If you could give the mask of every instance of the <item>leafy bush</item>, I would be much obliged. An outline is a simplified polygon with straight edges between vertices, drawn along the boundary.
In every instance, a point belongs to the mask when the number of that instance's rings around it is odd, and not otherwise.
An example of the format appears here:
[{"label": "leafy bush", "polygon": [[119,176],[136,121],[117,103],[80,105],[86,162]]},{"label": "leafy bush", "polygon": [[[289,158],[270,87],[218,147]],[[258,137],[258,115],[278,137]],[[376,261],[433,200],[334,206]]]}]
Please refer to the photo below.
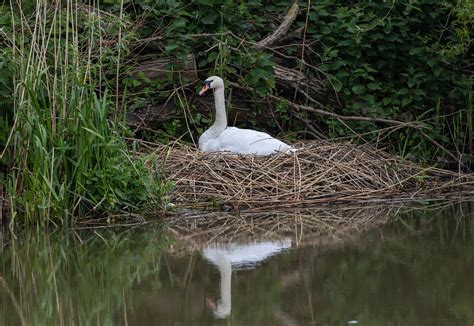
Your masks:
[{"label": "leafy bush", "polygon": [[[136,162],[124,142],[119,120],[123,107],[140,108],[162,103],[175,96],[175,119],[163,124],[164,140],[187,133],[190,121],[196,131],[206,128],[213,119],[196,109],[190,118],[184,115],[196,104],[183,97],[196,92],[182,79],[171,73],[169,80],[152,80],[129,73],[137,55],[182,58],[190,53],[195,55],[201,77],[217,74],[253,89],[251,98],[254,108],[242,124],[255,125],[258,129],[273,128],[272,132],[298,132],[307,127],[294,119],[293,108],[284,101],[276,102],[269,109],[263,96],[276,92],[275,64],[302,71],[311,78],[323,80],[328,88],[328,100],[322,108],[342,115],[390,119],[406,122],[417,122],[417,128],[385,125],[380,119],[371,121],[341,121],[332,117],[305,112],[296,112],[320,131],[330,136],[359,136],[376,141],[402,155],[412,154],[421,159],[439,159],[454,158],[462,164],[472,163],[473,134],[472,50],[474,6],[470,0],[447,1],[424,0],[374,1],[325,0],[300,3],[301,11],[281,45],[258,51],[253,45],[277,28],[290,3],[286,1],[195,0],[191,1],[165,0],[106,0],[89,7],[78,0],[66,0],[61,7],[43,2],[23,1],[21,15],[16,4],[0,6],[0,87],[0,106],[2,110],[0,121],[0,143],[5,146],[14,120],[16,129],[9,143],[6,163],[11,170],[10,188],[17,195],[15,203],[20,204],[32,222],[41,211],[41,221],[48,221],[56,216],[76,216],[91,212],[135,208],[143,203],[159,199],[167,185],[158,176],[148,173],[143,161]],[[283,124],[257,120],[261,112],[273,109]],[[277,93],[299,104],[316,105],[308,97]],[[113,92],[115,105],[106,101],[103,95],[107,89]],[[114,122],[106,120],[109,110]],[[170,72],[176,68],[170,63]]]},{"label": "leafy bush", "polygon": [[[254,88],[258,96],[273,92],[275,84],[271,66],[276,62],[303,71],[311,77],[324,79],[333,98],[328,108],[341,114],[395,119],[401,121],[422,121],[427,127],[423,133],[411,128],[394,128],[389,132],[376,132],[387,127],[378,122],[350,121],[344,124],[329,117],[306,116],[332,137],[366,133],[404,155],[409,152],[429,159],[441,149],[435,143],[458,152],[461,160],[469,161],[468,157],[462,157],[462,153],[469,154],[472,150],[472,102],[472,59],[469,55],[473,37],[473,6],[470,0],[450,1],[423,0],[373,1],[324,0],[311,2],[309,10],[301,3],[301,12],[286,38],[285,46],[259,52],[251,46],[276,28],[289,5],[288,1],[234,1],[224,0],[164,1],[136,0],[133,13],[148,21],[140,33],[144,37],[159,30],[162,38],[150,47],[158,50],[158,55],[183,55],[192,52],[197,56],[198,65],[203,75],[215,73]],[[303,35],[306,46],[303,60],[299,60],[302,52]],[[294,122],[287,127],[297,130],[303,127]],[[300,97],[299,102],[315,105]],[[291,117],[291,111],[288,107],[287,115]]]}]

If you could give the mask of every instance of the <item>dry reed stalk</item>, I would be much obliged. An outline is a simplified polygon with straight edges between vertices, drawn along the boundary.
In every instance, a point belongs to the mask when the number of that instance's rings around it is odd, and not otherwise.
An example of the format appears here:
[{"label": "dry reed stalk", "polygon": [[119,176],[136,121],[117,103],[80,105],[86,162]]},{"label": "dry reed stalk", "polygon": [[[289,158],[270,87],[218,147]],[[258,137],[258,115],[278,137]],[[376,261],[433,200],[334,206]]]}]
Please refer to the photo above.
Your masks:
[{"label": "dry reed stalk", "polygon": [[295,145],[299,150],[290,155],[281,153],[265,157],[233,155],[220,153],[212,154],[203,153],[191,147],[176,143],[171,145],[157,145],[156,154],[163,168],[163,177],[174,182],[174,188],[170,196],[171,202],[182,208],[197,208],[227,206],[237,209],[267,210],[269,208],[287,208],[304,207],[339,202],[353,202],[387,200],[410,200],[417,198],[474,196],[474,174],[462,174],[436,168],[425,168],[404,160],[368,145],[361,146],[348,143],[337,144],[329,141],[313,141]]}]

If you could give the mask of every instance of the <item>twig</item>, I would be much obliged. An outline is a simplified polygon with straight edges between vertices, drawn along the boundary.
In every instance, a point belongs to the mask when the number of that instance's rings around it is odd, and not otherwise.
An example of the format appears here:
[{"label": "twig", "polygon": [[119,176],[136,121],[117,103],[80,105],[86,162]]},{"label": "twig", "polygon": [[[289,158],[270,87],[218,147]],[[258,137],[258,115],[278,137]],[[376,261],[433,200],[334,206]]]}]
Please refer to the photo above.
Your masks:
[{"label": "twig", "polygon": [[[307,9],[304,28],[303,37],[301,49],[301,54],[300,59],[303,63],[304,61],[305,48],[306,42],[306,38],[307,30],[309,19],[309,15],[311,8],[311,0],[308,0]],[[294,93],[293,102],[294,100],[295,102],[299,87],[299,80],[297,80],[297,81]],[[298,72],[302,73],[303,66],[301,64]]]},{"label": "twig", "polygon": [[461,158],[456,157],[456,156],[435,140],[424,132],[423,130],[419,130],[422,136],[426,138],[429,142],[436,146],[446,153],[452,158],[459,164],[465,167],[465,164],[461,162]]},{"label": "twig", "polygon": [[299,113],[295,112],[293,114],[295,118],[305,124],[306,127],[315,135],[321,139],[327,139],[327,137],[316,129],[311,122],[300,115]]}]

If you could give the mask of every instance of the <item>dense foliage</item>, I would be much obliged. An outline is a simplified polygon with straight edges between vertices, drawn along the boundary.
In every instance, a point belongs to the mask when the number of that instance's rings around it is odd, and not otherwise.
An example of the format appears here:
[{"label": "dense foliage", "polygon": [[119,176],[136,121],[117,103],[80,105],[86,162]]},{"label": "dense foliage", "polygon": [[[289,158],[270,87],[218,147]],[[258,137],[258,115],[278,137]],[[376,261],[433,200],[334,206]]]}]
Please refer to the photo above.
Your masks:
[{"label": "dense foliage", "polygon": [[[219,74],[254,89],[253,100],[257,112],[262,109],[261,98],[266,94],[280,92],[275,87],[274,63],[278,63],[290,68],[299,69],[312,78],[324,81],[328,89],[324,109],[342,114],[376,118],[388,118],[403,122],[418,122],[422,129],[389,125],[374,121],[343,121],[323,115],[305,114],[321,132],[330,137],[366,134],[364,138],[378,141],[402,155],[411,154],[419,159],[447,159],[472,164],[473,133],[472,76],[473,3],[465,0],[455,1],[420,0],[416,1],[300,1],[301,11],[285,39],[279,44],[261,51],[254,48],[254,44],[276,29],[289,5],[287,1],[256,1],[198,0],[190,2],[140,0],[127,7],[131,15],[142,23],[136,34],[142,39],[152,36],[160,36],[144,47],[156,56],[185,56],[193,52],[196,56],[200,77],[205,78],[207,74]],[[146,104],[162,103],[173,91],[157,93],[155,87],[166,89],[163,84],[140,79],[140,89],[145,90]],[[300,123],[284,123],[292,120],[293,110],[282,103],[274,103],[273,109],[278,113],[278,124],[285,127],[286,132],[304,129]],[[165,131],[177,137],[186,132],[186,124],[175,122],[164,126]],[[202,129],[210,122],[197,111],[190,120]],[[316,107],[321,105],[301,95],[296,99],[289,93],[290,100]],[[245,123],[278,130],[276,124],[251,119]],[[184,112],[180,103],[176,111]],[[446,154],[448,150],[454,154],[450,156]]]},{"label": "dense foliage", "polygon": [[[0,178],[8,183],[15,207],[34,216],[40,210],[45,220],[55,214],[71,216],[137,207],[143,203],[158,200],[166,187],[157,175],[149,175],[143,161],[136,163],[124,140],[123,113],[173,103],[172,111],[152,133],[146,129],[137,134],[159,142],[179,138],[189,141],[210,124],[213,118],[196,100],[197,83],[180,72],[180,61],[193,54],[200,79],[216,73],[243,87],[228,93],[246,100],[251,109],[237,124],[265,130],[293,140],[314,136],[345,137],[373,141],[403,156],[410,155],[420,161],[435,162],[467,170],[472,166],[473,132],[472,48],[474,4],[470,0],[298,1],[299,13],[288,31],[275,43],[260,49],[254,45],[277,28],[291,4],[287,1],[196,0],[192,1],[160,0],[104,0],[85,4],[76,0],[41,2],[25,0],[20,7],[14,4],[0,5],[0,143],[2,149]],[[283,90],[277,79],[275,66],[290,68],[324,84],[325,96],[316,99],[302,92]],[[143,60],[169,58],[166,77],[152,78],[136,70]],[[321,111],[300,110],[296,104]],[[229,109],[234,110],[230,96]]]}]

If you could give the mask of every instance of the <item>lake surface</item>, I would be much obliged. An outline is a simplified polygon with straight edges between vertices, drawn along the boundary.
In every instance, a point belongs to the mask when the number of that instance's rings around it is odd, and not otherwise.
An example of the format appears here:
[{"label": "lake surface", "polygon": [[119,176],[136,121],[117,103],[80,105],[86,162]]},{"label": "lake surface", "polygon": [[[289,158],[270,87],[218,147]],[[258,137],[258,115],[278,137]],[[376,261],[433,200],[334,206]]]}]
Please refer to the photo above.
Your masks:
[{"label": "lake surface", "polygon": [[474,203],[426,205],[422,207],[370,207],[342,209],[324,208],[250,216],[238,215],[229,223],[222,217],[220,224],[205,225],[211,218],[183,216],[180,222],[166,227],[151,225],[129,229],[85,231],[45,234],[35,231],[13,237],[4,233],[1,252],[0,299],[0,325],[7,325],[325,325],[474,325]]}]

